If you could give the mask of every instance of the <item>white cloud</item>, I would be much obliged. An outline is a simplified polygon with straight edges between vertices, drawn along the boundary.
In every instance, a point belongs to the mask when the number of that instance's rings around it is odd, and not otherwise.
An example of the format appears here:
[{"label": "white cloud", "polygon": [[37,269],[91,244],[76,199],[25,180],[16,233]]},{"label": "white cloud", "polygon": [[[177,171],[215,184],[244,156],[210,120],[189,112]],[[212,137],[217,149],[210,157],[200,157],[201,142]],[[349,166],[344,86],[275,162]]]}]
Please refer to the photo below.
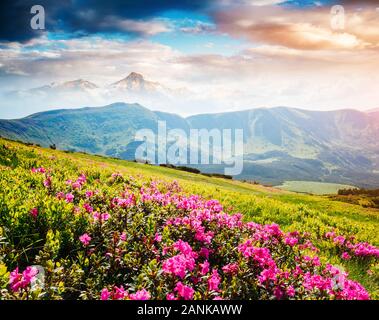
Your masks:
[{"label": "white cloud", "polygon": [[155,19],[148,21],[142,21],[127,19],[122,19],[112,16],[107,16],[104,21],[99,26],[105,29],[115,29],[127,32],[136,32],[136,33],[148,36],[155,35],[160,33],[169,32],[171,28],[168,22],[163,20]]}]

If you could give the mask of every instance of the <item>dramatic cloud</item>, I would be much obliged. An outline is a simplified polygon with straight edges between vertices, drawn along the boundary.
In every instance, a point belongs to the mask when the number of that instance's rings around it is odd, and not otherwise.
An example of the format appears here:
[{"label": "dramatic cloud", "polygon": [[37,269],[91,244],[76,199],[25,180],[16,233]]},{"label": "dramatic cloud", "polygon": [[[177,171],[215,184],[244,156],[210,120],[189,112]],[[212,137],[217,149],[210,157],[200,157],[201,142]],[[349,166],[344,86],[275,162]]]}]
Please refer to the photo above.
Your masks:
[{"label": "dramatic cloud", "polygon": [[334,30],[332,24],[334,16],[330,13],[330,8],[313,8],[308,10],[279,7],[264,7],[246,6],[236,8],[233,10],[215,12],[215,19],[220,31],[250,40],[255,43],[260,43],[284,46],[289,48],[309,50],[328,50],[333,49],[338,50],[375,48],[379,48],[379,13],[375,10],[346,11],[344,19],[345,23],[345,28],[341,30]]},{"label": "dramatic cloud", "polygon": [[[157,22],[153,22],[150,26],[146,23],[158,14],[170,10],[181,10],[194,11],[204,9],[212,2],[208,0],[146,0],[142,1],[128,0],[105,1],[101,0],[83,0],[79,1],[69,0],[62,0],[58,1],[48,0],[42,0],[37,2],[44,7],[46,15],[46,31],[51,32],[60,32],[73,33],[77,36],[91,34],[101,32],[120,32],[129,33],[132,35],[149,35],[168,30],[162,25],[157,28]],[[0,2],[0,40],[13,41],[25,41],[42,35],[44,31],[38,30],[33,30],[30,26],[30,20],[32,16],[30,10],[33,5],[37,4],[35,0],[25,0],[21,1],[9,0],[4,0]]]},{"label": "dramatic cloud", "polygon": [[[38,83],[42,84],[51,81],[65,81],[77,78],[88,78],[92,81],[104,84],[118,80],[132,71],[138,71],[150,75],[159,75],[164,81],[168,73],[162,73],[163,68],[167,68],[169,60],[180,54],[169,47],[148,41],[138,40],[133,41],[115,40],[109,40],[98,37],[84,37],[77,39],[50,40],[43,37],[21,45],[17,42],[9,43],[0,50],[0,60],[2,64],[3,78],[16,74],[29,76],[32,85]],[[38,50],[41,46],[45,50]]]}]

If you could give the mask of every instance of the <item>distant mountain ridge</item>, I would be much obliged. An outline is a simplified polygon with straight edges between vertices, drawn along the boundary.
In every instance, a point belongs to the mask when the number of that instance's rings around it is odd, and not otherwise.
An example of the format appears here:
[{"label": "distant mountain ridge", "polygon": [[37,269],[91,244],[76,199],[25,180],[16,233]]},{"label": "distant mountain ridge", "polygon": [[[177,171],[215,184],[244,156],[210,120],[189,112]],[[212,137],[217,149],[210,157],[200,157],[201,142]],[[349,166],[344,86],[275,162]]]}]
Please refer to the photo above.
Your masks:
[{"label": "distant mountain ridge", "polygon": [[[135,147],[134,135],[137,130],[147,128],[156,131],[158,119],[168,122],[166,127],[182,129],[187,133],[191,128],[202,129],[244,129],[244,172],[237,178],[262,181],[273,184],[278,184],[287,180],[306,180],[332,182],[357,185],[367,187],[379,187],[379,113],[367,113],[354,110],[344,110],[323,112],[281,107],[267,109],[263,108],[233,112],[213,114],[202,114],[184,118],[174,114],[152,111],[138,104],[115,103],[104,107],[56,110],[38,113],[18,120],[0,120],[0,135],[7,138],[36,143],[46,146],[54,144],[60,149],[95,153],[127,159],[133,159]],[[215,165],[199,167],[204,171],[221,173],[222,167]]]},{"label": "distant mountain ridge", "polygon": [[81,79],[77,79],[77,80],[68,81],[61,83],[56,83],[54,82],[48,85],[46,85],[39,87],[33,88],[28,90],[28,92],[32,93],[34,92],[43,91],[47,93],[50,91],[54,91],[53,92],[57,91],[84,90],[92,90],[100,87],[97,86],[97,85],[89,81]]},{"label": "distant mountain ridge", "polygon": [[157,82],[146,80],[142,74],[135,72],[131,72],[129,75],[122,79],[103,87],[100,86],[90,81],[82,79],[71,80],[59,83],[55,82],[26,90],[13,91],[8,94],[24,94],[43,93],[47,94],[52,93],[56,94],[61,91],[66,92],[71,90],[78,91],[87,91],[99,89],[102,90],[120,91],[124,93],[131,94],[164,94],[175,93],[176,90],[182,92],[187,89],[181,88],[175,89],[169,88]]},{"label": "distant mountain ridge", "polygon": [[188,103],[190,105],[193,98],[193,92],[184,87],[171,87],[156,81],[149,80],[141,74],[136,72],[130,72],[127,76],[117,81],[104,84],[99,84],[95,83],[90,79],[78,79],[61,82],[57,81],[44,85],[31,88],[18,88],[14,90],[6,91],[0,90],[0,118],[5,118],[9,119],[23,117],[43,110],[80,108],[85,105],[96,106],[107,105],[115,101],[123,101],[129,103],[137,102],[145,106],[153,107],[165,110],[171,110],[175,106]]}]

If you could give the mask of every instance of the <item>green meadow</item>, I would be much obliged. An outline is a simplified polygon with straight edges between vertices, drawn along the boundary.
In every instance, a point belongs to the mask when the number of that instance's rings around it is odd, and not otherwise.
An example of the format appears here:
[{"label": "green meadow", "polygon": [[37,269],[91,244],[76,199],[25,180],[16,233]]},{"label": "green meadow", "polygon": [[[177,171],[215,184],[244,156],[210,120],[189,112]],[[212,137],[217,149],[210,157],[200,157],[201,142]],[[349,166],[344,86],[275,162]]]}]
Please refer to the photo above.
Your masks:
[{"label": "green meadow", "polygon": [[[361,283],[370,293],[374,297],[379,297],[379,266],[377,261],[343,260],[339,251],[331,241],[324,238],[325,232],[334,231],[337,235],[355,236],[357,240],[379,246],[379,211],[350,204],[331,200],[325,196],[295,193],[282,189],[288,189],[310,193],[332,193],[343,185],[330,184],[290,182],[279,188],[274,188],[237,181],[200,175],[168,168],[80,153],[67,152],[26,145],[8,140],[0,139],[0,180],[3,186],[12,181],[8,172],[18,170],[21,175],[32,167],[43,166],[47,168],[57,168],[67,170],[67,172],[97,171],[101,174],[105,173],[118,172],[126,176],[132,176],[139,180],[161,180],[169,182],[176,180],[187,194],[198,194],[207,199],[218,199],[228,211],[243,213],[244,221],[252,221],[263,224],[276,223],[285,231],[308,231],[311,235],[312,241],[320,250],[319,254],[322,261],[337,265],[349,272],[351,278]],[[0,209],[5,210],[9,204],[2,203]],[[4,201],[3,191],[0,189],[0,201]]]},{"label": "green meadow", "polygon": [[347,189],[354,188],[353,186],[349,185],[340,184],[323,182],[307,181],[286,181],[281,185],[276,187],[284,190],[296,192],[301,193],[313,194],[318,195],[328,195],[337,194],[338,190],[343,189]]}]

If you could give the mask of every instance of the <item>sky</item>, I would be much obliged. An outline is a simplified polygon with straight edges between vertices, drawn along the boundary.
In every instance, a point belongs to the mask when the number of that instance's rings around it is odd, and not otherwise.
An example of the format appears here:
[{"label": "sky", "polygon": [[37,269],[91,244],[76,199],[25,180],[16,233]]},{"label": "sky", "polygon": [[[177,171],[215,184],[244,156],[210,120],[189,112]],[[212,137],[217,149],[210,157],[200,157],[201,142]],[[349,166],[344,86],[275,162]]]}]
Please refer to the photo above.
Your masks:
[{"label": "sky", "polygon": [[[349,108],[364,110],[379,108],[379,1],[369,0],[300,0],[296,1],[270,0],[146,0],[142,1],[130,0],[103,1],[99,0],[24,0],[0,2],[0,118],[13,118],[48,109],[99,105],[114,102],[111,96],[99,98],[95,96],[50,102],[41,98],[11,100],[11,93],[27,90],[54,82],[58,83],[78,79],[88,80],[103,88],[133,72],[141,73],[146,79],[158,82],[169,88],[183,88],[191,94],[183,100],[175,99],[168,103],[151,100],[148,104],[148,108],[174,112],[182,115],[231,111],[261,107],[287,106],[313,110],[329,110]],[[33,30],[29,24],[33,15],[29,11],[34,4],[42,5],[45,11],[45,30]]]}]

